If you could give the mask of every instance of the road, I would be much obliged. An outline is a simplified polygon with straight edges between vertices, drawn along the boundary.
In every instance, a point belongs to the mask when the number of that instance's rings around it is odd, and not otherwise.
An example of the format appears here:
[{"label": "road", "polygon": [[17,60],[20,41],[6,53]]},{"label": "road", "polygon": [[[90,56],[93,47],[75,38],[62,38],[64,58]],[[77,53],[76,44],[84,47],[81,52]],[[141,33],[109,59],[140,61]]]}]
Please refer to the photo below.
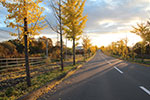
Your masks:
[{"label": "road", "polygon": [[141,65],[135,64],[120,60],[104,55],[102,52],[98,51],[92,60],[83,65],[83,67],[78,70],[78,71],[58,85],[56,88],[39,98],[38,100],[150,100],[150,68]]}]

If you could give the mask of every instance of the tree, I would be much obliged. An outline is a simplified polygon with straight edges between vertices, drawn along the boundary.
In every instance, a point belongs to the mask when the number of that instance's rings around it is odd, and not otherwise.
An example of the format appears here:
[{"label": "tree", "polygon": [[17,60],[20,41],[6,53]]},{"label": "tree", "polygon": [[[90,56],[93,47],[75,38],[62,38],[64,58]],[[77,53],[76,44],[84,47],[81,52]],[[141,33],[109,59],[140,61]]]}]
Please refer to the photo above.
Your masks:
[{"label": "tree", "polygon": [[132,25],[133,29],[131,32],[136,34],[137,35],[138,35],[142,38],[144,43],[146,43],[148,39],[147,38],[149,33],[149,29],[146,23],[137,23],[137,27],[133,26]]},{"label": "tree", "polygon": [[117,54],[117,49],[116,51],[117,46],[116,48],[116,42],[112,42],[111,45],[111,47],[112,51],[111,49],[111,54]]},{"label": "tree", "polygon": [[87,53],[90,53],[88,52],[90,49],[91,45],[90,41],[91,43],[91,41],[87,35],[83,36],[82,40],[83,42],[82,43],[84,51],[84,55],[86,59],[87,57]]},{"label": "tree", "polygon": [[9,50],[0,44],[0,58],[5,58],[6,56],[7,55],[8,55]]},{"label": "tree", "polygon": [[64,27],[64,32],[68,38],[68,39],[73,41],[73,65],[75,65],[75,49],[76,41],[79,40],[80,37],[83,32],[83,30],[85,26],[85,24],[87,20],[87,16],[83,16],[84,7],[86,0],[68,0],[65,2],[63,2],[64,4],[62,8],[63,8],[62,13],[63,13],[62,17],[63,16],[62,20]]},{"label": "tree", "polygon": [[13,40],[9,40],[9,42],[13,43],[16,47],[17,52],[21,54],[23,54],[24,50],[24,47],[22,43],[21,45],[21,41],[17,39]]},{"label": "tree", "polygon": [[46,51],[45,54],[47,58],[50,50],[51,47],[52,49],[52,40],[50,38],[46,38],[44,35],[42,38],[41,36],[38,40],[38,43],[42,45],[38,45],[42,48],[42,52]]},{"label": "tree", "polygon": [[[148,29],[146,40],[147,40],[149,47],[150,45],[150,21],[147,21],[147,25]],[[150,50],[150,49],[149,48],[149,50]]]},{"label": "tree", "polygon": [[119,56],[124,59],[128,59],[129,57],[129,47],[127,46],[128,42],[128,39],[126,38],[124,39],[122,39],[116,42],[112,42],[109,46],[105,47],[101,47],[102,51],[106,52],[112,55],[116,55]]},{"label": "tree", "polygon": [[137,27],[134,27],[133,25],[133,30],[131,32],[136,34],[140,36],[143,40],[141,43],[141,53],[142,63],[144,60],[145,46],[147,43],[147,41],[149,37],[148,34],[149,36],[149,30],[146,23],[141,23],[139,24],[138,22]]},{"label": "tree", "polygon": [[52,57],[54,60],[58,60],[62,57],[60,57],[60,51],[61,53],[60,48],[59,46],[55,46],[56,47],[53,47],[52,53]]},{"label": "tree", "polygon": [[90,49],[91,53],[94,54],[97,50],[97,46],[91,46]]},{"label": "tree", "polygon": [[49,3],[51,3],[51,7],[53,10],[54,15],[56,19],[56,22],[57,26],[55,26],[55,27],[51,25],[48,21],[49,20],[46,20],[48,23],[51,29],[55,32],[60,35],[60,49],[61,53],[60,51],[61,58],[60,56],[61,66],[61,71],[65,70],[64,69],[63,58],[63,39],[62,34],[63,36],[63,31],[62,26],[63,28],[62,24],[63,26],[62,21],[62,0],[54,0]]},{"label": "tree", "polygon": [[133,61],[135,60],[136,53],[135,50],[134,46],[130,48],[130,52],[131,50],[130,54]]},{"label": "tree", "polygon": [[128,41],[129,41],[127,37],[123,39],[124,45],[123,51],[123,55],[122,55],[125,60],[126,58],[126,61],[129,57],[129,49],[127,45],[128,45]]},{"label": "tree", "polygon": [[0,52],[1,50],[0,55],[1,59],[3,57],[7,58],[5,57],[15,57],[19,54],[18,53],[16,49],[16,46],[10,42],[6,41],[1,43],[0,44]]},{"label": "tree", "polygon": [[[7,20],[4,22],[6,23],[8,27],[15,28],[17,30],[19,29],[21,33],[20,32],[20,36],[19,34],[21,40],[24,40],[25,52],[25,59],[26,65],[25,63],[26,68],[27,80],[27,85],[30,86],[31,86],[30,73],[29,67],[28,52],[28,46],[30,39],[31,38],[35,36],[35,35],[39,35],[38,31],[39,31],[44,28],[43,24],[45,23],[41,21],[46,17],[42,15],[43,10],[45,9],[39,6],[39,2],[40,3],[43,1],[41,0],[4,0],[0,2],[3,4],[2,5],[7,8],[7,10],[9,13],[6,18]],[[11,35],[16,36],[18,35],[15,33],[11,33]]]}]

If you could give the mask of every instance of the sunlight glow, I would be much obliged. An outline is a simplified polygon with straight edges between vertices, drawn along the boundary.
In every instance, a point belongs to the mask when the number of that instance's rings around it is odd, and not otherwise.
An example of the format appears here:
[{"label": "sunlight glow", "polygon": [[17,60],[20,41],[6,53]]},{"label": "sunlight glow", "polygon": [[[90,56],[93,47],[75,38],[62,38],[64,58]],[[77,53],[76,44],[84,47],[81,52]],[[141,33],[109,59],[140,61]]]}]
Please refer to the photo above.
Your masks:
[{"label": "sunlight glow", "polygon": [[[131,33],[116,33],[100,34],[93,33],[89,34],[86,34],[90,37],[92,45],[96,45],[100,47],[101,46],[107,46],[113,42],[115,42],[119,40],[124,39],[127,37],[128,41],[128,46],[132,46],[136,44],[137,42],[142,41],[141,37],[135,34]],[[48,34],[50,35],[43,34],[45,35],[40,34],[42,35],[36,37],[36,38],[40,37],[45,36],[52,39],[53,41],[53,45],[55,45],[57,41],[57,34],[50,34],[52,35]],[[68,47],[72,47],[72,41],[67,41],[67,45]],[[81,47],[82,45],[82,40],[81,38],[78,42]],[[63,40],[66,45],[66,40],[64,37],[64,40]]]},{"label": "sunlight glow", "polygon": [[143,40],[139,37],[141,36],[137,36],[136,34],[130,33],[115,33],[117,34],[113,33],[109,33],[111,34],[103,34],[99,35],[95,34],[95,36],[90,36],[94,38],[91,38],[92,42],[93,45],[102,46],[107,46],[113,42],[115,42],[119,40],[124,39],[127,37],[129,42],[128,41],[128,46],[132,46],[138,42]]}]

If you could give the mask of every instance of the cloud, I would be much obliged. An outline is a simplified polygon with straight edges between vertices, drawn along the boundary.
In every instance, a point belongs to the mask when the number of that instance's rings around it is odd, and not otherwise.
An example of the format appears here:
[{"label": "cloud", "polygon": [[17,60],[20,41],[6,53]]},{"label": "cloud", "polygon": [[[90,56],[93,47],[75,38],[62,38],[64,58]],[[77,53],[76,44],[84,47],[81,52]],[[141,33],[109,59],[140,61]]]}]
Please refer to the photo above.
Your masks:
[{"label": "cloud", "polygon": [[[142,20],[148,19],[148,13],[145,9],[150,6],[149,5],[147,0],[100,0],[100,2],[97,2],[97,0],[91,1],[92,0],[87,0],[87,2],[85,6],[85,14],[88,13],[88,18],[86,30],[87,28],[88,32],[95,30],[99,30],[99,34],[103,34],[100,32],[105,32],[101,30],[107,30],[108,33],[112,31],[113,29],[110,28],[114,28],[116,29],[121,26],[121,27],[125,26],[126,27],[128,23],[129,28],[132,25],[131,22],[135,22],[136,23],[138,21],[134,21],[135,19]],[[103,25],[99,25],[100,23],[104,23],[104,21],[106,21],[108,22]],[[113,6],[113,9],[110,7]],[[112,27],[113,26],[115,27]]]},{"label": "cloud", "polygon": [[[139,22],[148,20],[150,11],[150,6],[149,8],[150,1],[148,0],[87,0],[86,5],[85,3],[84,15],[88,14],[88,20],[86,26],[84,30],[84,33],[91,34],[95,33],[93,34],[95,35],[91,35],[92,39],[96,38],[96,36],[105,34],[107,37],[107,34],[121,34],[125,32],[129,32],[130,31],[132,27],[130,26],[135,25]],[[41,6],[45,8],[44,15],[47,15],[46,19],[51,23],[54,25],[55,25],[55,19],[52,12],[51,8],[50,8],[48,0],[45,0],[43,4]],[[53,38],[57,37],[56,36],[56,33],[52,32],[49,28],[47,28],[41,32],[44,35],[48,35]],[[5,20],[4,16],[8,13],[7,12],[5,8],[2,8],[2,5],[0,5],[0,12],[2,12],[0,16],[1,16],[0,20],[1,22]],[[3,40],[6,39],[8,39],[6,34],[5,34],[6,36],[2,36]],[[0,27],[4,27],[5,26],[4,23],[0,23]],[[1,35],[1,31],[0,33]],[[49,35],[50,34],[52,35]],[[53,37],[54,36],[56,37]]]}]

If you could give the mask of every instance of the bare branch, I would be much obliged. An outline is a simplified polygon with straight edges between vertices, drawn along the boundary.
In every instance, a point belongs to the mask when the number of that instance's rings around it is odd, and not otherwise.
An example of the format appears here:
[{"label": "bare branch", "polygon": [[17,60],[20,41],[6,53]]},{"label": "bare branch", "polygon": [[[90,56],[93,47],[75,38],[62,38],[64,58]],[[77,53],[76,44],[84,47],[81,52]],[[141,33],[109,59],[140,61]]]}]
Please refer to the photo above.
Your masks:
[{"label": "bare branch", "polygon": [[33,31],[34,29],[35,31],[35,26],[36,26],[38,21],[41,16],[39,16],[35,24],[34,25]]},{"label": "bare branch", "polygon": [[49,24],[49,25],[52,30],[57,33],[60,34],[57,28],[55,28],[49,23],[47,19],[44,20]]},{"label": "bare branch", "polygon": [[50,5],[53,11],[53,13],[55,17],[57,20],[58,22],[60,19],[60,18],[57,13],[59,12],[57,10],[60,8],[57,8],[52,0],[50,1],[51,5]]}]

